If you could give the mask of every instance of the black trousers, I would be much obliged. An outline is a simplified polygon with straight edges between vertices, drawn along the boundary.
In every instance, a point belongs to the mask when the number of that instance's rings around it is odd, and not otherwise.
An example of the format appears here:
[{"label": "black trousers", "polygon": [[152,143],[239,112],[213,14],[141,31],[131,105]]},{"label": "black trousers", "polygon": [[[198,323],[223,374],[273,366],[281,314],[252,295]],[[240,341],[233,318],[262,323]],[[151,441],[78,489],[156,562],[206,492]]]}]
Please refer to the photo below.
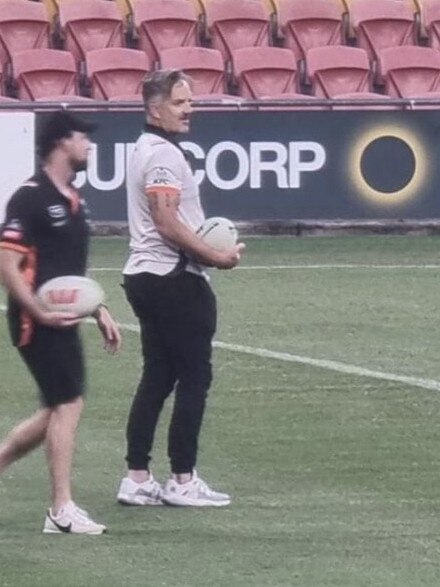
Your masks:
[{"label": "black trousers", "polygon": [[130,469],[137,470],[148,469],[157,423],[165,400],[175,389],[175,398],[168,436],[168,453],[172,472],[177,474],[191,472],[196,464],[199,434],[203,418],[208,390],[212,379],[212,368],[211,364],[212,342],[216,327],[216,298],[209,284],[203,277],[184,271],[174,275],[160,276],[149,273],[125,276],[124,283],[127,298],[139,320],[141,331],[141,339],[144,362],[142,376],[130,410],[127,428],[127,439],[128,447],[126,459]]}]

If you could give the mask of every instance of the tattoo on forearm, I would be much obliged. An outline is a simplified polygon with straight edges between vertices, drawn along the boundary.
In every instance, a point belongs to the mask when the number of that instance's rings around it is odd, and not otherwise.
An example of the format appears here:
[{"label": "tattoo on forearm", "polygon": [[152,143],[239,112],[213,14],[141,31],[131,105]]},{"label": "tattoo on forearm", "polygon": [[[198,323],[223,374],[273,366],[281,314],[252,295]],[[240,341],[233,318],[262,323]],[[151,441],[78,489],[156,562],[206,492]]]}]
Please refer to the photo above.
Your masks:
[{"label": "tattoo on forearm", "polygon": [[155,192],[149,192],[148,196],[148,200],[149,206],[150,211],[154,211],[158,209],[158,194]]},{"label": "tattoo on forearm", "polygon": [[156,211],[159,209],[161,203],[167,208],[173,208],[177,207],[178,201],[175,196],[176,195],[165,193],[164,195],[163,193],[159,194],[158,192],[149,191],[148,196],[149,208],[151,212]]}]

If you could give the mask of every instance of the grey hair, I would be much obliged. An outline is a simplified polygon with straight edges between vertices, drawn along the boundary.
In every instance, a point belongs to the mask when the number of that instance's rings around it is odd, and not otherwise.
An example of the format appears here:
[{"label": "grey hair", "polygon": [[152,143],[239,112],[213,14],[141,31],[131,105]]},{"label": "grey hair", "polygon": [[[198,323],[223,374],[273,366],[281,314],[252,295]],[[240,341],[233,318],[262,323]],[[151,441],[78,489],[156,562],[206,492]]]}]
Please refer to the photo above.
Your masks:
[{"label": "grey hair", "polygon": [[142,94],[145,107],[147,110],[152,100],[159,98],[166,99],[170,97],[173,87],[178,83],[183,81],[187,83],[192,87],[192,79],[182,71],[177,69],[170,69],[168,70],[157,70],[149,74],[144,78],[142,88]]}]

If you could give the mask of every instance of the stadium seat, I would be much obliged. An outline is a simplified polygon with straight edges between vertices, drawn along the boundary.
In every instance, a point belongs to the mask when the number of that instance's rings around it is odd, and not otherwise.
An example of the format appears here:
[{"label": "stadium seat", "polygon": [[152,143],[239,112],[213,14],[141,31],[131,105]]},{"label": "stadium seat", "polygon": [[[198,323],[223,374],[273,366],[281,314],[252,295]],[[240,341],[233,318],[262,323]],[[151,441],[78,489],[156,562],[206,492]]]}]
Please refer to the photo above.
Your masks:
[{"label": "stadium seat", "polygon": [[289,49],[276,47],[248,47],[235,50],[232,54],[232,68],[235,82],[237,86],[239,95],[245,98],[257,99],[263,96],[277,96],[297,93],[297,65],[294,55]]},{"label": "stadium seat", "polygon": [[413,45],[417,43],[417,29],[414,14],[414,9],[406,2],[402,0],[350,0],[350,21],[353,28],[358,46],[365,49],[368,53],[371,60],[377,60],[378,55],[381,50],[389,47],[405,45]]},{"label": "stadium seat", "polygon": [[[254,0],[261,3],[265,9],[266,13],[269,15],[276,13],[277,9],[277,0]],[[201,6],[202,11],[203,15],[206,11],[206,7],[214,0],[189,0],[192,2],[198,2]],[[137,1],[133,0],[131,1]]]},{"label": "stadium seat", "polygon": [[182,0],[137,0],[133,4],[133,25],[138,41],[138,48],[146,53],[151,63],[156,63],[159,59],[159,54],[162,50],[182,46],[194,46],[198,44],[197,27],[198,20],[194,8],[190,2]]},{"label": "stadium seat", "polygon": [[[58,14],[60,2],[69,1],[82,2],[82,0],[32,0],[35,1],[39,1],[45,4],[48,14],[50,18],[56,17]],[[131,0],[108,0],[114,2],[118,5],[120,12],[123,17],[127,15],[131,12],[130,4]]]},{"label": "stadium seat", "polygon": [[139,98],[141,94],[142,81],[146,73],[152,69],[147,56],[143,51],[127,48],[107,48],[89,51],[86,55],[86,70],[91,89],[91,97],[98,100],[123,99]]},{"label": "stadium seat", "polygon": [[[38,0],[45,5],[51,25],[53,30],[56,35],[58,34],[59,16],[59,7],[62,2],[71,2],[73,1],[78,2],[82,2],[82,0]],[[127,22],[131,12],[130,4],[130,0],[108,0],[116,3],[123,21],[125,31],[127,27]]]},{"label": "stadium seat", "polygon": [[[330,0],[334,3],[339,6],[341,12],[348,12],[349,8],[349,5],[351,0]],[[268,6],[271,5],[273,9],[269,12],[277,12],[280,1],[281,0],[265,0],[265,2]]]},{"label": "stadium seat", "polygon": [[[333,110],[399,110],[401,106],[393,104],[386,104],[391,98],[372,91],[372,85],[370,65],[367,52],[357,47],[349,47],[341,45],[333,45],[325,47],[314,47],[307,52],[307,69],[312,88],[312,94],[318,98],[324,98],[336,101],[329,106]],[[374,100],[374,105],[370,102]]]},{"label": "stadium seat", "polygon": [[438,0],[424,0],[421,4],[421,24],[425,33],[425,35],[428,40],[429,45],[433,48],[440,50],[440,4]]},{"label": "stadium seat", "polygon": [[255,0],[211,0],[206,6],[206,18],[207,32],[210,44],[214,48],[220,50],[226,62],[231,59],[233,51],[240,48],[266,46],[270,45],[269,38],[270,20],[267,11],[259,1]]},{"label": "stadium seat", "polygon": [[312,84],[312,94],[318,97],[329,98],[344,93],[370,92],[370,64],[366,51],[359,48],[333,45],[333,46],[311,48],[307,53],[306,65],[309,78]]},{"label": "stadium seat", "polygon": [[14,84],[16,88],[18,98],[22,100],[41,100],[74,99],[79,96],[76,66],[73,56],[68,52],[56,49],[41,48],[17,52],[12,55],[12,64]]},{"label": "stadium seat", "polygon": [[11,57],[14,52],[37,48],[48,48],[50,45],[50,22],[44,4],[27,0],[9,0],[0,3],[0,63],[3,67],[11,61]]},{"label": "stadium seat", "polygon": [[334,0],[279,0],[278,7],[278,22],[283,40],[283,45],[293,50],[297,61],[303,60],[308,49],[318,46],[333,45],[341,45],[345,43],[342,9],[341,5]]},{"label": "stadium seat", "polygon": [[85,62],[85,55],[90,50],[124,46],[124,34],[123,19],[116,2],[107,0],[67,0],[60,3],[59,10],[59,18],[61,34],[65,49],[70,51],[77,62]]},{"label": "stadium seat", "polygon": [[[410,9],[414,14],[415,20],[419,27],[419,33],[422,37],[426,37],[426,36],[421,26],[419,21],[420,9],[420,0],[396,0],[396,2],[404,2]],[[350,8],[351,4],[357,0],[340,0],[344,8],[345,15],[343,16],[347,17],[349,16]],[[347,35],[347,39],[354,40],[354,34],[351,23],[349,17],[346,22]]]},{"label": "stadium seat", "polygon": [[222,55],[218,50],[202,47],[180,47],[165,50],[160,53],[160,67],[166,69],[181,69],[191,77],[193,81],[193,92],[196,98],[199,95],[213,95],[226,94],[226,83],[224,65]]},{"label": "stadium seat", "polygon": [[[336,46],[318,47],[310,49],[307,54],[307,65],[308,75],[312,85],[312,92],[314,96],[321,98],[349,101],[353,104],[333,105],[331,109],[388,109],[397,107],[389,105],[369,105],[367,101],[374,100],[388,101],[390,97],[372,91],[372,85],[370,65],[367,52],[359,47]],[[366,102],[361,105],[355,102],[360,100]]]},{"label": "stadium seat", "polygon": [[[418,12],[420,9],[420,4],[426,0],[396,0],[394,1],[405,3],[415,12]],[[356,0],[339,0],[343,7],[347,13],[352,5]]]},{"label": "stadium seat", "polygon": [[384,49],[379,54],[378,66],[385,83],[385,91],[389,96],[401,98],[424,97],[427,92],[440,92],[440,52],[428,47],[407,46]]}]

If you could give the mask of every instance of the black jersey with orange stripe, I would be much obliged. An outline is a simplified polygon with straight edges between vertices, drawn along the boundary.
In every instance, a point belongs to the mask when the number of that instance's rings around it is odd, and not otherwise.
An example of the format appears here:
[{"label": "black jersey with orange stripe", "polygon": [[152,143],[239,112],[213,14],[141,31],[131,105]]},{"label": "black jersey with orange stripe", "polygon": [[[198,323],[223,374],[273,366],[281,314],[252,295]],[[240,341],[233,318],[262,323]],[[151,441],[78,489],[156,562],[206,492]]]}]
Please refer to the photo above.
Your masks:
[{"label": "black jersey with orange stripe", "polygon": [[[23,277],[34,290],[47,280],[63,275],[84,275],[86,271],[89,241],[88,211],[85,203],[72,185],[70,198],[60,193],[44,171],[40,170],[31,178],[21,185],[11,197],[7,205],[5,220],[0,230],[0,248],[14,250],[23,254],[23,260],[21,266]],[[9,299],[9,315],[11,319],[21,321],[21,310],[14,301]]]}]

